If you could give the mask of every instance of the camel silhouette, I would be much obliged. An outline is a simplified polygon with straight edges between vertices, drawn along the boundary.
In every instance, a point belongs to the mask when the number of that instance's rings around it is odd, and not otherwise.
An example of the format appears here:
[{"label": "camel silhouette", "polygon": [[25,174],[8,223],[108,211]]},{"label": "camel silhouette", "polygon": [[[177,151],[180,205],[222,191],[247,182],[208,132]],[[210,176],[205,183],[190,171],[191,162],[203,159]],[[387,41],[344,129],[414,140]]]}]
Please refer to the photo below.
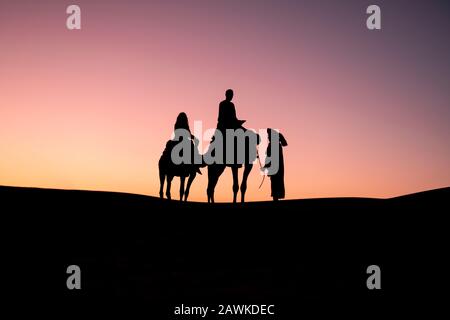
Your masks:
[{"label": "camel silhouette", "polygon": [[[172,181],[175,176],[180,177],[180,201],[187,201],[191,185],[195,178],[197,173],[201,174],[200,167],[205,166],[201,164],[194,164],[194,153],[201,157],[198,153],[198,147],[199,141],[192,134],[190,140],[192,161],[188,163],[175,164],[172,160],[171,156],[173,148],[185,138],[185,137],[178,135],[177,130],[182,129],[187,130],[190,134],[187,115],[183,112],[178,115],[174,128],[175,135],[174,138],[168,141],[164,150],[158,162],[160,183],[160,189],[159,193],[161,198],[165,197],[163,192],[165,179],[167,180],[166,193],[166,197],[171,201],[171,185]],[[185,185],[186,177],[188,179],[186,187]]]},{"label": "camel silhouette", "polygon": [[[201,174],[199,167],[199,165],[189,164],[184,164],[176,165],[170,160],[170,153],[173,148],[179,141],[175,141],[169,140],[166,145],[166,147],[158,163],[159,169],[160,185],[160,189],[159,193],[161,198],[165,197],[163,192],[165,179],[167,181],[166,188],[166,195],[167,199],[171,200],[171,184],[174,177],[180,177],[180,201],[182,200],[187,201],[191,185],[195,178],[197,173]],[[164,153],[169,153],[169,159],[166,157]],[[186,178],[188,178],[186,186],[185,185]]]},{"label": "camel silhouette", "polygon": [[[221,175],[223,173],[227,166],[231,168],[233,179],[233,184],[232,188],[233,192],[233,203],[237,203],[237,196],[239,189],[241,192],[241,202],[245,202],[245,195],[247,188],[247,183],[248,177],[253,167],[253,163],[258,155],[257,148],[261,140],[259,135],[254,131],[241,127],[248,137],[244,144],[237,144],[235,140],[233,144],[235,160],[238,154],[244,155],[245,159],[244,163],[240,164],[236,162],[230,164],[226,163],[226,140],[224,137],[223,150],[223,155],[224,161],[221,163],[213,163],[208,165],[208,180],[207,193],[208,203],[214,203],[214,198],[215,188]],[[244,165],[244,170],[241,184],[239,185],[238,169]]]}]

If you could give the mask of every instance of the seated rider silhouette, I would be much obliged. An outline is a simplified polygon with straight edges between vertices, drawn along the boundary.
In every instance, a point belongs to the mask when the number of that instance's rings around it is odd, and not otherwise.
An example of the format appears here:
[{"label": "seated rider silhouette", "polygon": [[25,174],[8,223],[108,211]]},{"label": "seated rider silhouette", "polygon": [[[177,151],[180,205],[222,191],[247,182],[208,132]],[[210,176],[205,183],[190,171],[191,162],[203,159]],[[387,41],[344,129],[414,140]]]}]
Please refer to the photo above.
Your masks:
[{"label": "seated rider silhouette", "polygon": [[219,113],[217,127],[224,135],[226,129],[236,129],[241,128],[243,123],[245,123],[245,120],[238,120],[236,116],[236,111],[235,106],[233,102],[231,102],[234,94],[232,89],[228,89],[225,93],[226,99],[219,103]]},{"label": "seated rider silhouette", "polygon": [[[221,132],[223,139],[223,163],[225,163],[226,155],[226,130],[231,129],[235,130],[240,129],[246,130],[241,126],[247,120],[238,120],[236,116],[236,111],[235,106],[233,102],[231,102],[234,94],[232,89],[228,89],[225,93],[226,99],[219,103],[219,112],[217,126],[217,130]],[[241,167],[241,164],[231,163],[227,163],[227,166],[234,166]],[[235,147],[235,156],[237,151],[236,146]],[[215,138],[213,135],[212,142]],[[215,152],[211,153],[214,154]]]},{"label": "seated rider silhouette", "polygon": [[[198,153],[198,149],[199,141],[191,132],[189,126],[189,122],[186,113],[182,112],[177,116],[176,122],[174,126],[174,136],[172,140],[167,141],[166,146],[161,157],[159,161],[159,166],[164,170],[168,170],[173,172],[176,176],[184,175],[188,175],[191,170],[195,170],[197,173],[201,174],[200,168],[205,166],[202,164],[194,164],[195,157],[194,153]],[[191,163],[184,163],[176,165],[172,162],[171,155],[173,148],[184,138],[178,133],[177,129],[182,129],[187,130],[190,135],[191,145]],[[180,154],[182,157],[182,150]]]}]

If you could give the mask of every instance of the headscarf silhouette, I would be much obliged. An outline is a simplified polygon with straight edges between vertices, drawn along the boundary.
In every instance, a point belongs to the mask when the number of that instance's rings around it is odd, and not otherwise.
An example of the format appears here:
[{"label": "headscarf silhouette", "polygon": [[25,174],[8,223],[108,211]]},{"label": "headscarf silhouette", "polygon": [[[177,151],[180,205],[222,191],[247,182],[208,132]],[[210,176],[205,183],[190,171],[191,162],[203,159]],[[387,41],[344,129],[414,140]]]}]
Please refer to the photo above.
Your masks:
[{"label": "headscarf silhouette", "polygon": [[175,130],[180,129],[184,129],[190,132],[188,118],[185,112],[181,112],[177,117],[174,127]]}]

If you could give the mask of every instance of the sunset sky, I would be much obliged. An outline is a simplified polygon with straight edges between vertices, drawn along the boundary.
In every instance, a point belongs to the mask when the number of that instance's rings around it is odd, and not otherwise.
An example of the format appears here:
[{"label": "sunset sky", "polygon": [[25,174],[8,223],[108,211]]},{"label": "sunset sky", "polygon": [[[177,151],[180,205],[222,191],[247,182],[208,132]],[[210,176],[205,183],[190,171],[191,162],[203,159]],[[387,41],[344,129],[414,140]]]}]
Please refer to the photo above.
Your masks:
[{"label": "sunset sky", "polygon": [[[228,88],[234,89],[238,118],[247,120],[246,126],[253,129],[278,128],[290,144],[284,149],[286,165],[285,176],[287,199],[338,196],[387,197],[450,185],[450,1],[317,1],[208,0],[202,1],[58,0],[0,1],[0,185],[118,191],[157,196],[159,189],[158,160],[171,133],[177,114],[182,111],[187,113],[192,128],[195,120],[202,120],[204,129],[216,127],[219,102]],[[269,180],[258,190],[261,177],[256,166],[250,176],[247,200],[271,200]],[[382,9],[382,31],[369,31],[366,27],[366,7],[377,3]],[[82,30],[69,31],[66,27],[66,7],[74,3],[81,7]],[[228,168],[219,182],[216,192],[216,201],[232,201],[231,172]],[[193,182],[191,200],[206,201],[207,173],[203,168],[203,174]],[[172,193],[177,194],[179,180],[175,178]]]}]

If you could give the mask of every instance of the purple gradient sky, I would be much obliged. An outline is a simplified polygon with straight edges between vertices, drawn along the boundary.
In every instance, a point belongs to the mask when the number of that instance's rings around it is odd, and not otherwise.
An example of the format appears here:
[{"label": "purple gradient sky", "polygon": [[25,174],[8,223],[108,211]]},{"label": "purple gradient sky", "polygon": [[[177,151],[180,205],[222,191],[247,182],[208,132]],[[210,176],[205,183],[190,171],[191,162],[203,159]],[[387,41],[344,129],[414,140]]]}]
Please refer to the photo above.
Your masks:
[{"label": "purple gradient sky", "polygon": [[[287,198],[334,196],[366,196],[385,197],[450,185],[450,63],[449,58],[450,4],[446,1],[293,1],[52,1],[0,1],[0,184],[13,185],[124,191],[156,195],[158,190],[157,162],[179,111],[187,112],[192,126],[194,120],[203,120],[204,128],[216,126],[218,104],[229,86],[234,89],[238,116],[252,128],[279,127],[290,144],[285,150]],[[366,7],[376,2],[382,9],[382,31],[368,31],[365,27]],[[82,31],[69,31],[65,28],[66,6],[77,3],[82,9]],[[248,200],[270,199],[269,183],[258,191],[260,177],[254,169],[250,179]],[[231,200],[231,180],[229,171],[219,183],[217,198],[223,202]],[[202,175],[193,185],[192,199],[205,201],[206,175]]]}]

